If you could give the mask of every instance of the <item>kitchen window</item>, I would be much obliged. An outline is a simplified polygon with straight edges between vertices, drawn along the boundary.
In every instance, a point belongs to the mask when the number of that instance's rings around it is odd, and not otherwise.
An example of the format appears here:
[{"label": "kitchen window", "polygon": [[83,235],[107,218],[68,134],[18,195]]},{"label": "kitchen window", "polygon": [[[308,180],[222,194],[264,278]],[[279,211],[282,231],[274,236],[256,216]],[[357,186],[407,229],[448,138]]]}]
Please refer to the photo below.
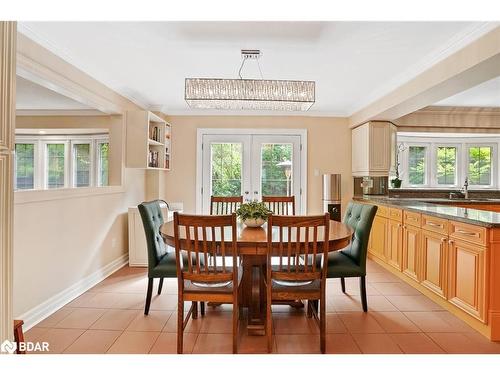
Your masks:
[{"label": "kitchen window", "polygon": [[109,140],[107,136],[101,135],[71,135],[65,136],[45,135],[35,136],[20,135],[16,137],[15,150],[15,175],[14,182],[16,190],[35,190],[90,187],[103,187],[109,185]]},{"label": "kitchen window", "polygon": [[500,138],[485,138],[471,135],[471,137],[445,136],[438,137],[426,136],[402,136],[398,135],[398,144],[402,145],[403,150],[400,154],[400,175],[403,182],[402,188],[446,188],[461,189],[467,176],[469,183],[469,188],[478,189],[496,188],[498,184],[497,164],[497,150]]}]

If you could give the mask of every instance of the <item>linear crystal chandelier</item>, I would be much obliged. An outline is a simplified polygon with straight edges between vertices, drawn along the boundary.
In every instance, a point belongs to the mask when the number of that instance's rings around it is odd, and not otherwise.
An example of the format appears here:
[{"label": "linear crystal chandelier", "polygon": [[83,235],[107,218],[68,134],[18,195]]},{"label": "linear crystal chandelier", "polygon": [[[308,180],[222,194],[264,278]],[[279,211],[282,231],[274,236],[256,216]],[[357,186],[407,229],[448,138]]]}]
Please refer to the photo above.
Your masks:
[{"label": "linear crystal chandelier", "polygon": [[245,60],[252,59],[258,60],[261,55],[260,50],[242,50],[242,62],[239,72],[240,79],[191,78],[185,78],[185,99],[190,108],[203,109],[242,110],[266,110],[289,111],[307,111],[315,103],[315,81],[244,79],[240,76]]}]

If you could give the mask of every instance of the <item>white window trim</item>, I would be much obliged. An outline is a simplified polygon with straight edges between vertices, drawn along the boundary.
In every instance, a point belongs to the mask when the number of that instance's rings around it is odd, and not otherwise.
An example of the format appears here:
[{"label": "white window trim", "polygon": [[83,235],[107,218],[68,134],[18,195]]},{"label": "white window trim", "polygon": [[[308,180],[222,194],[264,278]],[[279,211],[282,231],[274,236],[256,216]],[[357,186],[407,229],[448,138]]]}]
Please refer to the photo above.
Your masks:
[{"label": "white window trim", "polygon": [[[439,142],[437,143],[432,143],[431,151],[430,164],[431,173],[430,186],[441,188],[459,188],[460,181],[462,181],[463,172],[462,169],[463,164],[462,161],[462,144],[458,143],[448,142]],[[456,149],[455,179],[455,184],[438,184],[437,177],[437,152],[439,147],[455,147]]]},{"label": "white window trim", "polygon": [[469,156],[469,149],[473,147],[491,147],[492,149],[491,164],[492,162],[491,169],[491,181],[490,185],[474,185],[469,183],[469,189],[492,189],[498,187],[497,178],[498,159],[497,154],[497,144],[493,143],[477,142],[471,142],[466,144],[465,151],[465,155],[466,161],[464,164],[464,176],[467,175],[468,177],[468,170],[470,157]]},{"label": "white window trim", "polygon": [[[34,144],[35,167],[34,168],[34,189],[15,189],[16,193],[22,192],[26,193],[30,192],[32,193],[42,191],[58,191],[79,189],[94,190],[96,187],[100,189],[109,187],[109,179],[108,185],[104,186],[98,185],[99,165],[99,161],[97,155],[98,144],[105,143],[109,143],[109,135],[87,135],[43,135],[39,136],[27,135],[17,135],[14,143],[29,144]],[[47,150],[45,146],[49,144],[65,144],[65,183],[64,187],[56,188],[48,188],[47,167]],[[73,172],[74,157],[73,152],[73,144],[87,144],[91,144],[91,185],[87,187],[75,187]]]},{"label": "white window trim", "polygon": [[[469,189],[480,190],[490,190],[498,188],[500,186],[498,170],[500,162],[498,152],[500,137],[495,137],[473,136],[469,138],[453,136],[448,138],[446,135],[434,136],[428,135],[422,136],[406,134],[397,138],[397,144],[403,143],[408,146],[401,154],[400,165],[400,177],[402,180],[402,187],[410,189],[441,189],[445,190],[454,189],[461,189],[468,173],[469,155],[469,147],[486,146],[493,148],[492,161],[492,174],[491,185],[469,185]],[[457,185],[437,185],[437,147],[441,146],[452,146],[457,147]],[[426,185],[410,185],[408,179],[408,154],[409,146],[427,146],[426,161]]]},{"label": "white window trim", "polygon": [[[425,188],[429,187],[430,183],[430,168],[429,168],[431,144],[424,142],[405,142],[408,146],[403,152],[403,159],[400,163],[401,168],[403,172],[402,179],[402,186],[406,188]],[[425,170],[424,175],[424,184],[410,184],[409,179],[409,148],[413,146],[418,147],[426,147],[424,169]]]}]

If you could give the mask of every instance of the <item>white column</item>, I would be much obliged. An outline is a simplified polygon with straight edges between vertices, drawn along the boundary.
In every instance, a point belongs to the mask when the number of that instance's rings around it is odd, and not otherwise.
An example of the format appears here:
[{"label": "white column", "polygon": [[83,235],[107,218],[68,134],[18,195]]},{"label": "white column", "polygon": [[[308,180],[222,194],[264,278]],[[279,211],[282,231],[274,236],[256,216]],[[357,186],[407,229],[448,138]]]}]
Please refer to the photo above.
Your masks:
[{"label": "white column", "polygon": [[16,43],[17,27],[16,22],[0,22],[0,342],[13,337],[13,302],[12,298],[13,282],[13,226],[13,162],[15,119],[16,53]]}]

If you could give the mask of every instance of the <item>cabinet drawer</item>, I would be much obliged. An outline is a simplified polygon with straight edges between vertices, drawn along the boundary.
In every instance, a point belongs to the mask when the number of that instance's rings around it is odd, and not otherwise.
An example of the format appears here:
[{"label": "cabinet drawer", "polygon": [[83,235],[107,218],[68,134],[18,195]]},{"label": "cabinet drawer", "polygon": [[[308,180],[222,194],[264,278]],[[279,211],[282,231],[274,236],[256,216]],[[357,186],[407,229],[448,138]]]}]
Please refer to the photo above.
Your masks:
[{"label": "cabinet drawer", "polygon": [[389,218],[389,208],[385,206],[380,206],[379,204],[378,209],[376,214],[382,217]]},{"label": "cabinet drawer", "polygon": [[403,216],[403,212],[401,209],[391,208],[389,210],[389,219],[397,221],[402,222]]},{"label": "cabinet drawer", "polygon": [[473,225],[454,221],[450,221],[450,238],[461,240],[481,245],[486,245],[487,241],[487,229],[483,227]]},{"label": "cabinet drawer", "polygon": [[448,235],[448,220],[440,218],[434,216],[422,215],[421,221],[422,225],[422,229],[426,229],[426,230],[441,234]]},{"label": "cabinet drawer", "polygon": [[422,226],[421,225],[421,214],[413,212],[406,211],[405,210],[403,215],[404,217],[404,224],[406,225],[410,225],[418,227]]}]

